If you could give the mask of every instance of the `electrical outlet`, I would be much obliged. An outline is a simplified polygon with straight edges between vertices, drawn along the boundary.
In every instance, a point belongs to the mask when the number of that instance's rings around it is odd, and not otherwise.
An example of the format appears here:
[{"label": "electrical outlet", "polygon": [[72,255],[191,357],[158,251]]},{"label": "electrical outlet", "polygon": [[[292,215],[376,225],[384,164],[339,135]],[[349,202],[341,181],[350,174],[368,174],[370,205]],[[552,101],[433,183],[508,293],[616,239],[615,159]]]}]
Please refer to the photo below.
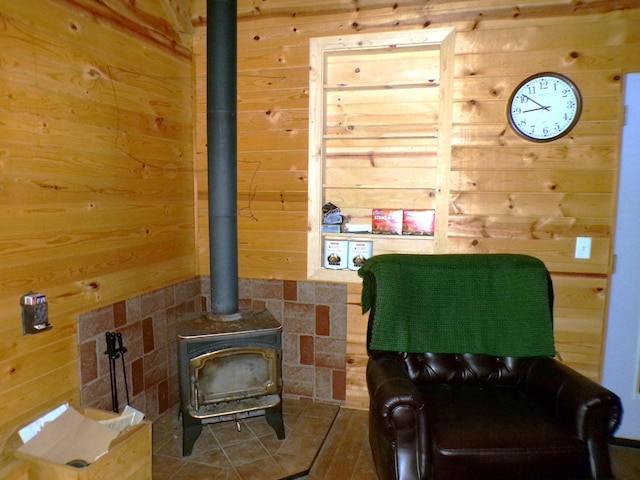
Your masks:
[{"label": "electrical outlet", "polygon": [[576,237],[575,258],[578,259],[589,259],[591,254],[591,250],[592,238],[590,237]]}]

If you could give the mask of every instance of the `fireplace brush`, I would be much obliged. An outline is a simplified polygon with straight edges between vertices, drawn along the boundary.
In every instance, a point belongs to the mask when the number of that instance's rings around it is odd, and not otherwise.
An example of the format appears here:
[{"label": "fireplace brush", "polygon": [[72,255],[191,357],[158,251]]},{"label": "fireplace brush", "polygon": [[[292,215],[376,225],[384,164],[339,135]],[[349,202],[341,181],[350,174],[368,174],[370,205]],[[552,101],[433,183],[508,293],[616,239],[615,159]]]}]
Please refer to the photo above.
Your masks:
[{"label": "fireplace brush", "polygon": [[111,386],[112,408],[113,412],[118,413],[119,411],[119,405],[117,387],[117,375],[116,371],[117,363],[116,361],[119,356],[122,362],[122,370],[124,378],[124,385],[126,394],[127,406],[130,402],[128,387],[125,361],[124,356],[127,350],[123,344],[122,333],[105,332],[107,350],[106,348],[105,354],[107,354],[109,359],[110,380]]}]

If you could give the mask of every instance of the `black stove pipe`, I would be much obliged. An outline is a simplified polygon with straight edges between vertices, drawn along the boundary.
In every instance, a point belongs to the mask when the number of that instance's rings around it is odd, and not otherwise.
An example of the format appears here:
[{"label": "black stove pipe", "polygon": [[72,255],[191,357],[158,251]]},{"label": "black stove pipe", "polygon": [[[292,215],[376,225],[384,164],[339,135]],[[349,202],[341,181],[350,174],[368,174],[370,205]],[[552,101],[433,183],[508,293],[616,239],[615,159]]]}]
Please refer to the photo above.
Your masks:
[{"label": "black stove pipe", "polygon": [[237,175],[237,0],[207,0],[207,123],[209,218],[211,292],[211,307],[213,315],[232,315],[238,312],[239,297],[238,290]]}]

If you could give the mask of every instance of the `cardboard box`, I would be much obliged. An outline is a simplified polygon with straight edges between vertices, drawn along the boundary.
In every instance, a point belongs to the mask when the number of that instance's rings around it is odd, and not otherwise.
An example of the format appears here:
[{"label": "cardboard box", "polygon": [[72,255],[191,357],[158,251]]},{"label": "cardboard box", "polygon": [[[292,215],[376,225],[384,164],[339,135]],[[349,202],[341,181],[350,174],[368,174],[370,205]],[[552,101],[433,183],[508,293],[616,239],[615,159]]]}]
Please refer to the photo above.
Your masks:
[{"label": "cardboard box", "polygon": [[403,210],[383,209],[372,209],[372,233],[377,234],[401,234],[402,232]]},{"label": "cardboard box", "polygon": [[29,469],[27,465],[20,461],[14,458],[9,459],[1,458],[0,461],[0,479],[7,480],[29,480]]},{"label": "cardboard box", "polygon": [[418,235],[433,236],[435,227],[435,209],[426,209],[424,210],[403,210],[403,218],[402,235]]},{"label": "cardboard box", "polygon": [[[56,451],[60,452],[59,462],[50,458],[54,450],[48,448],[50,432],[46,432],[44,447],[35,444],[28,448],[23,448],[31,442],[28,442],[13,452],[16,459],[29,466],[29,480],[111,480],[115,479],[136,480],[151,480],[151,463],[152,459],[151,442],[151,423],[147,421],[128,427],[123,431],[112,436],[100,428],[96,428],[94,421],[116,419],[119,414],[93,409],[75,410],[69,409],[54,426],[53,434],[58,433],[58,443],[64,443]],[[79,469],[60,462],[70,455],[77,459],[92,453],[77,453],[73,451],[79,439],[93,450],[100,450],[108,437],[112,437],[106,444],[106,452],[87,466]],[[47,458],[37,454],[40,447]]]}]

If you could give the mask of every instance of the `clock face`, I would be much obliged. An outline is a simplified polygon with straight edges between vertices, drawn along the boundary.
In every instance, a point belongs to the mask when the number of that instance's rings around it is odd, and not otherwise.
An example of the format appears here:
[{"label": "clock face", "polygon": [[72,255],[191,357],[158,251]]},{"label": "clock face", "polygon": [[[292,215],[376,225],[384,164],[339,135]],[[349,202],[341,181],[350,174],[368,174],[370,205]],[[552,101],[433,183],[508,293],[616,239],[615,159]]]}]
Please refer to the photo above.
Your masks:
[{"label": "clock face", "polygon": [[560,138],[569,132],[576,124],[580,116],[582,104],[579,91],[570,79],[562,75],[554,73],[540,73],[525,79],[514,91],[508,103],[508,119],[515,132],[526,139],[539,142],[548,142]]}]

